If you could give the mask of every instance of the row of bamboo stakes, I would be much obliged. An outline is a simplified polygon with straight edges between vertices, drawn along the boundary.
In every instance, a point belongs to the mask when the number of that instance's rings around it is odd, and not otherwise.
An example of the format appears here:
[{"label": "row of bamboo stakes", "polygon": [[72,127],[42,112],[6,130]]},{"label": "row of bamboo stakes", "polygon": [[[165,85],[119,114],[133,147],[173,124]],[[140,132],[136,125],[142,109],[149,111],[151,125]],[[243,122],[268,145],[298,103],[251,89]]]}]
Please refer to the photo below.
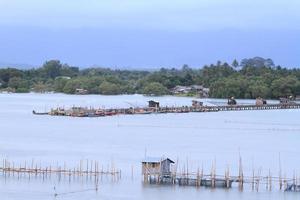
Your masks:
[{"label": "row of bamboo stakes", "polygon": [[[105,167],[97,161],[91,160],[80,160],[78,166],[68,169],[65,162],[62,166],[57,165],[44,167],[33,160],[30,162],[25,162],[22,164],[17,164],[6,159],[3,159],[0,169],[0,173],[2,173],[4,177],[16,176],[19,178],[25,176],[29,179],[33,177],[42,177],[43,180],[56,175],[59,181],[63,178],[68,178],[69,182],[75,177],[85,177],[95,181],[96,189],[98,188],[99,178],[101,181],[103,176],[110,176],[112,181],[119,181],[121,178],[121,170],[117,169],[113,162]],[[217,175],[216,170],[216,162],[213,161],[210,174],[204,174],[203,169],[198,168],[196,172],[190,172],[188,162],[181,172],[177,173],[178,161],[173,169],[172,176],[178,178],[196,179],[196,186],[200,186],[201,180],[207,179],[211,180],[211,187],[216,187],[216,180],[224,180],[227,188],[231,187],[230,182],[237,182],[239,190],[243,190],[244,184],[251,184],[252,191],[253,190],[259,191],[260,185],[265,185],[266,189],[271,191],[276,186],[273,184],[277,182],[280,190],[285,190],[289,184],[298,185],[300,181],[299,177],[297,177],[295,171],[292,178],[287,178],[286,175],[282,177],[281,166],[280,168],[278,176],[273,176],[270,170],[267,176],[262,176],[262,169],[252,171],[252,176],[245,176],[243,171],[242,160],[240,157],[239,162],[238,176],[234,176],[230,175],[230,171],[228,167],[225,171],[224,175]],[[131,171],[132,180],[134,175],[134,169],[132,164]]]},{"label": "row of bamboo stakes", "polygon": [[100,165],[98,161],[90,160],[80,160],[78,166],[72,168],[68,168],[65,162],[61,167],[60,165],[52,166],[50,165],[46,167],[41,165],[41,163],[37,163],[33,160],[30,162],[25,161],[22,165],[21,163],[17,164],[6,159],[2,159],[2,166],[0,167],[0,171],[5,178],[11,176],[16,176],[19,178],[25,176],[29,178],[34,177],[42,177],[43,180],[47,178],[51,178],[53,175],[57,177],[59,181],[63,178],[68,178],[69,182],[71,182],[72,178],[79,177],[84,177],[89,178],[94,180],[96,184],[101,180],[103,176],[111,177],[112,181],[117,181],[121,179],[121,170],[116,168],[114,163],[106,166]]},{"label": "row of bamboo stakes", "polygon": [[[248,176],[245,176],[243,170],[242,160],[240,157],[239,159],[238,175],[230,175],[230,171],[229,167],[226,168],[224,175],[217,175],[216,170],[216,161],[213,162],[211,168],[210,173],[204,175],[203,165],[201,169],[198,167],[196,172],[191,172],[188,165],[188,160],[185,166],[184,164],[182,169],[178,170],[178,159],[172,170],[171,176],[173,180],[171,184],[176,184],[176,179],[181,178],[189,179],[195,181],[197,187],[201,186],[201,180],[211,180],[211,187],[214,188],[216,187],[216,180],[221,180],[225,182],[225,188],[230,188],[231,186],[230,182],[237,183],[239,190],[244,190],[244,184],[250,185],[253,191],[259,191],[260,185],[265,186],[265,189],[271,191],[276,188],[280,190],[286,190],[289,185],[293,185],[298,186],[300,183],[300,177],[296,175],[295,170],[293,173],[293,177],[288,179],[286,175],[282,175],[281,165],[279,171],[278,176],[274,176],[269,168],[268,174],[264,176],[262,174],[262,168],[256,170],[252,169],[252,175]],[[152,175],[146,172],[146,174],[144,174],[144,182],[148,182],[148,180],[145,176],[150,176]],[[156,180],[160,180],[159,178],[160,174],[156,173],[154,176]],[[278,183],[278,186],[274,185]]]}]

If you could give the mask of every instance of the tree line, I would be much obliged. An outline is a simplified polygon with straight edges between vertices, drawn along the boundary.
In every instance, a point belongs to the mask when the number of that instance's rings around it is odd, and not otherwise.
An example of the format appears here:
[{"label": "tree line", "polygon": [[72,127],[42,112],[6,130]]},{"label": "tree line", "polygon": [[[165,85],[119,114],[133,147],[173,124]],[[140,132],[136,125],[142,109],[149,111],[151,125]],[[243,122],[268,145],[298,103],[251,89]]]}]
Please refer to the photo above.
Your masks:
[{"label": "tree line", "polygon": [[249,59],[244,59],[239,63],[236,59],[230,64],[219,61],[215,64],[207,65],[200,68],[191,68],[185,64],[181,69],[171,68],[172,69],[162,68],[156,71],[138,70],[127,70],[103,68],[93,68],[81,69],[66,64],[62,64],[59,60],[51,60],[46,62],[39,68],[22,70],[15,68],[8,68],[0,69],[0,90],[5,90],[15,92],[46,92],[50,91],[59,92],[70,94],[75,94],[78,88],[86,90],[89,94],[102,94],[106,95],[125,94],[164,95],[170,94],[170,90],[178,85],[186,86],[195,85],[202,85],[210,89],[210,97],[219,98],[227,98],[231,96],[238,98],[254,98],[259,97],[275,99],[281,97],[300,95],[300,69],[296,68],[290,69],[275,65],[271,59],[267,59],[257,57]]}]

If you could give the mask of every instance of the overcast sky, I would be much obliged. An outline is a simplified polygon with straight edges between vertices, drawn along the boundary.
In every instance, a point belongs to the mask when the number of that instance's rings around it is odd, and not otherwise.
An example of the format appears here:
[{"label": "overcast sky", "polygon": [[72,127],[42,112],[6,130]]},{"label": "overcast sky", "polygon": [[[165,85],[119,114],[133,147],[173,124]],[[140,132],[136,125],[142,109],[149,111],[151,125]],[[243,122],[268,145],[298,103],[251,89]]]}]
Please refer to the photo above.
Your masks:
[{"label": "overcast sky", "polygon": [[286,66],[300,66],[300,0],[294,0],[156,0],[4,0],[0,0],[0,63],[22,63],[38,65],[49,59],[59,59],[72,65],[87,66],[93,65],[125,67],[145,67],[180,66],[186,63],[196,67],[222,60],[230,62],[233,58],[241,59],[247,57],[259,56],[271,58],[278,64]]}]

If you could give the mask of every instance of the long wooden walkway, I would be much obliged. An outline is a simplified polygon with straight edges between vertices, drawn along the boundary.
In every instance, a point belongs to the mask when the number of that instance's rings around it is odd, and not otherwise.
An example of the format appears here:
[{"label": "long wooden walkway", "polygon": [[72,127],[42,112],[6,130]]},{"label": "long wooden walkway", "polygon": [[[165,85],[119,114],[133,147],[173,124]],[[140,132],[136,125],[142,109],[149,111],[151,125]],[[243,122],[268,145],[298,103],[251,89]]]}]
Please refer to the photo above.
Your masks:
[{"label": "long wooden walkway", "polygon": [[152,114],[175,113],[179,113],[202,112],[210,112],[233,111],[244,111],[267,110],[271,110],[294,109],[300,109],[300,103],[292,103],[288,104],[273,104],[259,105],[261,106],[255,105],[234,105],[212,106],[182,106],[178,107],[170,106],[158,107],[154,108],[152,107],[148,107],[138,108],[140,107],[132,108],[124,108],[104,109],[100,109],[81,107],[73,107],[68,109],[60,108],[51,109],[51,111],[49,112],[40,113],[33,111],[33,114],[38,115],[64,116],[81,117],[99,117],[119,115],[147,114]]},{"label": "long wooden walkway", "polygon": [[225,111],[238,111],[255,110],[270,110],[287,109],[300,109],[300,104],[266,104],[268,105],[263,105],[259,106],[255,105],[243,105],[225,106],[212,106],[204,107],[205,110],[205,108],[210,110]]}]

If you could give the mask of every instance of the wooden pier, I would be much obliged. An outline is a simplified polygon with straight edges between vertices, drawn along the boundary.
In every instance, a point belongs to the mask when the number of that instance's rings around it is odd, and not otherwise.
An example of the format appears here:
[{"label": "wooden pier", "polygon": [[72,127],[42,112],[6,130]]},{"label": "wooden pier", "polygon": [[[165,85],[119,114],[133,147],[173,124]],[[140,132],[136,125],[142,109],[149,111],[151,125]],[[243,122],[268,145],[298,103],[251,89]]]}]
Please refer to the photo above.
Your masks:
[{"label": "wooden pier", "polygon": [[192,106],[168,107],[170,106],[160,107],[146,107],[140,108],[138,107],[107,109],[80,107],[73,107],[68,109],[62,108],[57,108],[53,109],[49,112],[45,112],[41,113],[34,111],[33,110],[33,114],[38,115],[64,116],[79,117],[101,117],[119,115],[130,115],[151,114],[155,114],[178,113],[188,113],[211,112],[234,111],[244,111],[267,110],[271,110],[294,109],[300,109],[300,103],[288,103],[284,104],[280,103],[278,104],[274,104],[252,105],[234,105],[212,106],[206,106],[202,105]]}]

